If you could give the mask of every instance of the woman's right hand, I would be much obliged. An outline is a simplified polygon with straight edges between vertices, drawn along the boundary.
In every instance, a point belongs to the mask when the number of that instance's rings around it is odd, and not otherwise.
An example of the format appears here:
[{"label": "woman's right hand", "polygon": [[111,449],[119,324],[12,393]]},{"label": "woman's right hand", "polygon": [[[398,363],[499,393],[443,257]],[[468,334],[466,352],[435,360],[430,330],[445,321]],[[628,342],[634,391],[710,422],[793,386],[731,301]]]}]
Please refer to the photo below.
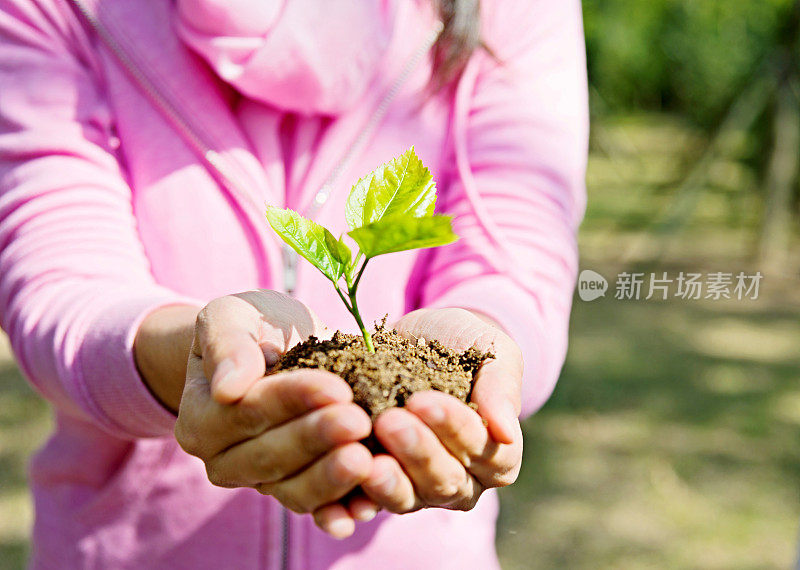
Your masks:
[{"label": "woman's right hand", "polygon": [[368,415],[354,403],[352,390],[340,377],[322,370],[300,370],[265,376],[266,371],[288,348],[312,335],[325,337],[326,329],[309,309],[297,300],[277,292],[262,290],[218,298],[207,305],[198,315],[175,432],[176,440],[186,452],[203,460],[211,483],[225,487],[252,487],[264,494],[272,495],[290,510],[300,513],[314,513],[317,524],[335,537],[349,536],[355,527],[353,517],[344,507],[319,509],[338,501],[368,477],[372,469],[372,455],[359,441],[370,433],[372,427]]}]

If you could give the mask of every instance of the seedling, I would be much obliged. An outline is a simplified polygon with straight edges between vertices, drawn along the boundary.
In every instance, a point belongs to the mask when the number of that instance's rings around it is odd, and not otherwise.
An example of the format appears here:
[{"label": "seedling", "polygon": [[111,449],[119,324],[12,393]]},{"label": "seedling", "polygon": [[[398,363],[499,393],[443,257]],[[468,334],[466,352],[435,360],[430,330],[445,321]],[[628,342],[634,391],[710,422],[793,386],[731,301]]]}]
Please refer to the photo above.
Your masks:
[{"label": "seedling", "polygon": [[301,256],[311,263],[331,281],[338,295],[357,323],[369,352],[375,352],[370,334],[365,327],[358,308],[356,293],[363,274],[369,260],[379,255],[402,251],[439,246],[455,242],[459,237],[452,231],[451,216],[434,215],[437,192],[431,173],[423,164],[412,148],[401,156],[381,166],[357,182],[352,188],[346,202],[345,217],[350,230],[347,234],[357,246],[355,256],[344,240],[344,234],[337,239],[329,230],[292,210],[268,207],[266,215],[273,230]]}]

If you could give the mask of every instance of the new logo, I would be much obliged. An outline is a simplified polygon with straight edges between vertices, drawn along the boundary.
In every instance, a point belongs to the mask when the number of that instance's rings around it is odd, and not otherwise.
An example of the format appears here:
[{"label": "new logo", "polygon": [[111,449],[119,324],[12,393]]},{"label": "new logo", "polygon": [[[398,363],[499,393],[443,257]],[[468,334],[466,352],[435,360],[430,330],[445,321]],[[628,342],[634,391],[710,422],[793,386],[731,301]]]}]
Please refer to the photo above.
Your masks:
[{"label": "new logo", "polygon": [[588,302],[604,296],[608,288],[608,282],[603,276],[592,270],[584,270],[579,274],[578,285],[578,293],[581,300]]}]

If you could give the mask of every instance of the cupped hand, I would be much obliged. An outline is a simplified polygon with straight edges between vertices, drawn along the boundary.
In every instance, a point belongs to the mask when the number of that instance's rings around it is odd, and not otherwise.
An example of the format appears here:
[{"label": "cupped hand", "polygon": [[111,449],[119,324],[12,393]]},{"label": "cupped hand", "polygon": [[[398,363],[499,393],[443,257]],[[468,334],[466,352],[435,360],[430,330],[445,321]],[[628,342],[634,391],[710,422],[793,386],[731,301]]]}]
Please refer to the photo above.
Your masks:
[{"label": "cupped hand", "polygon": [[314,314],[298,300],[273,291],[251,291],[214,300],[199,313],[175,433],[177,441],[185,451],[203,460],[211,483],[225,487],[252,487],[264,494],[272,495],[286,507],[298,513],[314,513],[318,525],[334,536],[343,537],[352,534],[359,509],[374,508],[366,499],[355,504],[350,511],[335,503],[363,482],[372,472],[373,457],[359,441],[369,435],[372,426],[368,415],[354,403],[351,388],[338,376],[319,370],[301,370],[265,376],[267,370],[281,354],[310,335],[325,336],[327,331]]},{"label": "cupped hand", "polygon": [[405,513],[428,507],[468,510],[473,508],[484,489],[509,485],[517,479],[522,459],[522,435],[518,418],[520,412],[522,357],[519,349],[512,339],[486,318],[462,309],[414,310],[396,324],[399,333],[417,338],[436,339],[459,352],[473,346],[496,355],[481,367],[475,382],[471,399],[478,407],[477,413],[455,397],[436,391],[419,392],[410,397],[405,407],[387,410],[375,421],[374,432],[389,453],[376,456],[370,474],[360,487],[378,505],[392,512]]}]

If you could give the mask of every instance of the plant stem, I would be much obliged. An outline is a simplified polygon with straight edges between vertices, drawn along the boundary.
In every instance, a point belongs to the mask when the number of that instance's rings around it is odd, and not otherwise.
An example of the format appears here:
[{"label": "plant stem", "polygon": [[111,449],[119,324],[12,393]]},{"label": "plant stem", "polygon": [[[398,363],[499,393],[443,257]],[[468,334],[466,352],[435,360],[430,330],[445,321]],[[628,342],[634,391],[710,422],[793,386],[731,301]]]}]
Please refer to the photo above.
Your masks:
[{"label": "plant stem", "polygon": [[335,284],[334,283],[334,287],[337,293],[349,312],[352,314],[353,310],[349,303],[348,303],[347,299],[339,288],[339,286]]},{"label": "plant stem", "polygon": [[[348,282],[348,292],[350,300],[350,305],[348,308],[355,319],[360,329],[367,348],[370,353],[374,353],[375,351],[372,341],[372,337],[366,328],[361,317],[357,304],[356,295],[357,288],[365,267],[369,259],[366,259],[360,269],[355,280],[351,283]],[[339,295],[344,299],[342,294]]]},{"label": "plant stem", "polygon": [[350,297],[352,308],[351,313],[356,320],[360,329],[367,348],[370,353],[374,353],[375,351],[370,333],[367,330],[360,315],[356,301],[355,290],[351,288]]},{"label": "plant stem", "polygon": [[356,277],[354,281],[351,286],[354,295],[357,288],[369,259],[366,259],[359,270]]}]

